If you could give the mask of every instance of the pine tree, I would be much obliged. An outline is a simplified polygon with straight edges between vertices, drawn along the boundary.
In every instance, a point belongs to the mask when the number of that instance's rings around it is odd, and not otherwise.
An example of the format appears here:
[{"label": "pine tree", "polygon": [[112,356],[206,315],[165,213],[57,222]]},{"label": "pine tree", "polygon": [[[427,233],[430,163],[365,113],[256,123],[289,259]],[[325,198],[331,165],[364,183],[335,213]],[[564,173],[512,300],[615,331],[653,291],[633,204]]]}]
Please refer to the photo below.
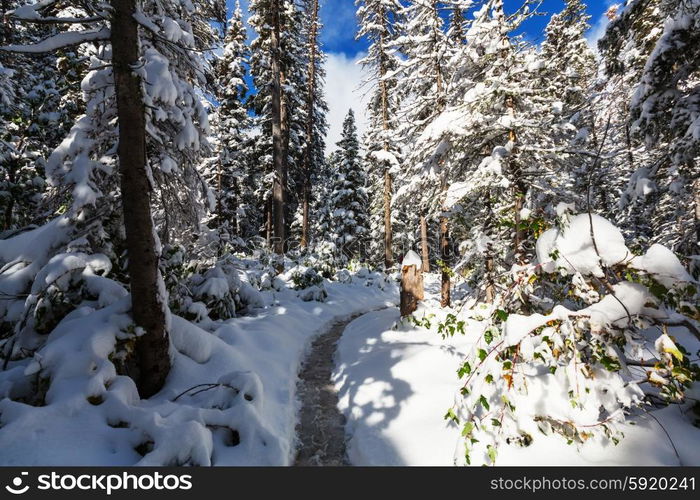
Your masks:
[{"label": "pine tree", "polygon": [[221,84],[218,96],[219,106],[216,114],[218,147],[208,178],[210,184],[215,190],[216,205],[214,224],[225,241],[237,236],[244,237],[253,235],[248,227],[249,219],[256,220],[255,207],[246,204],[251,186],[246,175],[249,163],[248,153],[250,139],[248,135],[251,124],[245,101],[248,93],[248,88],[245,80],[250,50],[246,44],[246,30],[239,1],[237,2],[232,16],[228,23],[223,50],[223,56],[216,66],[216,77]]},{"label": "pine tree", "polygon": [[[6,46],[4,50],[21,53],[44,53],[89,43],[95,45],[90,52],[89,71],[81,83],[86,101],[86,114],[76,120],[68,135],[49,157],[46,170],[50,184],[71,193],[71,202],[62,220],[70,250],[109,257],[116,266],[120,264],[122,248],[128,253],[128,274],[134,323],[145,331],[136,341],[134,364],[139,370],[133,374],[142,397],[149,397],[161,388],[170,367],[167,293],[159,270],[160,240],[167,240],[173,230],[181,238],[187,238],[188,231],[178,231],[179,226],[192,227],[191,220],[176,218],[178,211],[169,208],[178,203],[196,218],[201,212],[201,184],[194,168],[205,145],[207,114],[199,98],[199,91],[206,86],[208,66],[200,54],[213,43],[210,15],[217,11],[213,3],[172,3],[165,7],[152,1],[114,0],[109,11],[104,4],[86,2],[81,10],[70,10],[70,18],[52,14],[53,2],[42,2],[14,12],[13,20],[24,22],[86,26],[76,31],[58,31],[48,39]],[[58,322],[66,312],[65,298],[60,310],[51,312],[48,288],[33,287],[22,320],[17,325],[18,342],[12,344],[13,352],[22,352],[22,342],[32,342],[31,333],[50,329],[45,323],[48,317]],[[114,215],[121,205],[122,219]],[[38,272],[44,264],[33,262]],[[152,214],[151,202],[158,208]]]},{"label": "pine tree", "polygon": [[328,126],[326,119],[328,108],[323,96],[323,86],[325,79],[325,71],[324,66],[325,56],[320,45],[320,32],[322,28],[319,16],[319,0],[304,0],[304,8],[305,20],[303,28],[303,33],[308,55],[306,77],[306,99],[304,103],[304,114],[306,118],[304,154],[301,169],[300,195],[302,216],[300,246],[305,249],[311,240],[310,230],[311,226],[310,215],[312,200],[311,180],[315,174],[323,169],[325,142]]},{"label": "pine tree", "polygon": [[251,72],[257,93],[252,97],[251,105],[256,115],[257,126],[261,129],[253,159],[253,165],[262,165],[261,180],[257,193],[258,205],[266,207],[265,214],[266,222],[264,231],[269,242],[274,237],[274,249],[279,254],[284,252],[293,216],[298,202],[297,187],[301,178],[301,162],[304,150],[306,120],[304,110],[306,68],[302,35],[302,13],[292,0],[255,0],[250,5],[251,15],[249,22],[258,35],[251,44]]},{"label": "pine tree", "polygon": [[365,255],[365,247],[369,234],[367,209],[368,201],[366,190],[366,176],[360,161],[359,144],[354,114],[351,109],[343,122],[342,139],[337,143],[338,149],[334,165],[337,166],[329,193],[328,209],[329,219],[328,230],[341,260],[347,261],[355,259],[363,259]]},{"label": "pine tree", "polygon": [[359,24],[358,39],[365,37],[371,42],[367,55],[360,62],[369,72],[369,82],[373,84],[369,101],[369,123],[364,141],[367,155],[366,160],[369,167],[372,198],[372,234],[384,234],[384,264],[386,270],[394,266],[392,220],[392,198],[393,194],[392,179],[399,169],[400,148],[394,139],[398,104],[395,89],[397,81],[396,72],[400,64],[400,58],[393,47],[395,39],[400,31],[400,15],[403,7],[398,0],[356,0]]}]

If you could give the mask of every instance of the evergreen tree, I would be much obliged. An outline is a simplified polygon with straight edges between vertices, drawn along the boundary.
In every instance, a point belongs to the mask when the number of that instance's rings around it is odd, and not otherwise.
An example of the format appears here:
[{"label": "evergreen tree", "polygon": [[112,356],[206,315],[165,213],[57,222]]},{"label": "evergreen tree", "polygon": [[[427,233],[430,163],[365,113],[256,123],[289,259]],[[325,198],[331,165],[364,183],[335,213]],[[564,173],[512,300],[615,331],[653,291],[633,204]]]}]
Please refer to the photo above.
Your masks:
[{"label": "evergreen tree", "polygon": [[[400,148],[394,137],[397,116],[398,102],[395,90],[397,82],[396,72],[400,64],[400,59],[394,47],[395,39],[401,31],[400,11],[404,8],[398,0],[356,0],[359,25],[358,38],[368,38],[370,45],[367,55],[359,62],[367,69],[369,75],[367,83],[372,85],[370,92],[368,110],[369,122],[364,141],[366,152],[366,160],[370,176],[370,186],[372,209],[372,233],[376,235],[383,234],[383,244],[384,265],[386,269],[392,268],[394,264],[392,217],[393,176],[398,173],[400,166]],[[373,254],[379,254],[379,248],[375,247]]]},{"label": "evergreen tree", "polygon": [[232,16],[228,23],[223,50],[223,56],[216,66],[216,77],[220,85],[218,95],[219,106],[216,115],[217,122],[215,130],[218,142],[216,154],[208,173],[209,183],[215,190],[216,203],[214,224],[226,241],[236,236],[247,237],[253,234],[249,226],[252,221],[260,219],[257,208],[245,202],[251,202],[249,192],[252,187],[246,174],[249,165],[248,150],[250,146],[249,131],[251,122],[245,102],[248,92],[248,87],[245,80],[250,51],[246,43],[246,31],[239,2],[237,2]]},{"label": "evergreen tree", "polygon": [[[7,51],[21,53],[44,53],[88,43],[89,69],[81,84],[87,109],[47,160],[46,174],[51,185],[71,193],[70,205],[55,227],[62,228],[50,255],[43,255],[32,263],[35,272],[52,263],[64,261],[72,255],[92,255],[103,264],[103,273],[114,267],[115,278],[130,282],[133,322],[145,332],[135,339],[134,365],[139,367],[135,377],[142,398],[159,391],[169,371],[169,314],[166,289],[159,271],[160,241],[168,241],[173,233],[183,242],[199,227],[196,218],[203,213],[201,179],[194,168],[206,146],[207,113],[198,96],[205,86],[209,68],[201,53],[214,44],[211,16],[218,11],[212,3],[173,2],[166,6],[154,1],[114,0],[109,10],[103,3],[85,2],[81,9],[55,14],[51,0],[24,7],[11,15],[15,21],[84,27],[73,31],[59,31],[43,41],[26,40],[3,47]],[[43,342],[37,333],[49,333],[58,322],[90,296],[88,283],[56,283],[31,286],[23,311],[13,327],[16,338],[4,356],[21,356]],[[124,249],[129,257],[125,270],[121,268]],[[180,218],[179,214],[190,214],[195,220]]]},{"label": "evergreen tree", "polygon": [[257,34],[251,45],[251,73],[257,93],[252,97],[251,106],[256,116],[256,124],[261,133],[257,137],[253,161],[260,169],[256,205],[265,207],[265,226],[263,230],[269,242],[273,235],[277,241],[275,249],[279,253],[283,251],[298,201],[296,188],[301,178],[301,162],[304,151],[306,121],[304,112],[306,68],[302,35],[302,14],[295,2],[288,0],[254,0],[250,5],[251,16],[249,22]]},{"label": "evergreen tree", "polygon": [[338,149],[333,165],[338,169],[334,173],[332,184],[329,191],[328,206],[328,216],[329,223],[327,228],[331,240],[337,249],[339,257],[343,260],[361,259],[365,258],[365,246],[368,242],[369,231],[367,210],[368,206],[368,199],[366,191],[366,176],[360,160],[359,144],[354,114],[351,109],[343,122],[342,139],[337,143]]}]

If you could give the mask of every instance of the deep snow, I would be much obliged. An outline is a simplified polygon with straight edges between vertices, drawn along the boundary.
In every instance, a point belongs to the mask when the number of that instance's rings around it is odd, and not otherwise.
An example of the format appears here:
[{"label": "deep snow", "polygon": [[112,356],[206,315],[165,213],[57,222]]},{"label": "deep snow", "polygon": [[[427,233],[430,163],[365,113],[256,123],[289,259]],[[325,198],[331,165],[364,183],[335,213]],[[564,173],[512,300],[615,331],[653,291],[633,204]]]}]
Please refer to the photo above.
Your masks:
[{"label": "deep snow", "polygon": [[[457,335],[444,340],[436,331],[415,327],[405,321],[397,326],[399,319],[398,309],[394,308],[367,314],[349,324],[339,343],[334,381],[339,394],[339,406],[348,420],[346,428],[349,460],[354,465],[454,465],[455,452],[463,439],[459,428],[443,419],[444,414],[459,396],[459,382],[456,373],[478,334]],[[537,435],[530,446],[503,445],[499,450],[497,465],[700,465],[700,429],[691,425],[689,417],[682,415],[679,405],[672,406],[633,417],[621,429],[625,436],[617,446],[607,439],[592,438],[583,445],[570,445],[559,435]],[[427,299],[417,315],[439,313],[439,276],[426,275]],[[544,392],[532,394],[534,404],[545,407],[556,402],[557,395]],[[674,331],[695,352],[699,346],[687,333]]]}]

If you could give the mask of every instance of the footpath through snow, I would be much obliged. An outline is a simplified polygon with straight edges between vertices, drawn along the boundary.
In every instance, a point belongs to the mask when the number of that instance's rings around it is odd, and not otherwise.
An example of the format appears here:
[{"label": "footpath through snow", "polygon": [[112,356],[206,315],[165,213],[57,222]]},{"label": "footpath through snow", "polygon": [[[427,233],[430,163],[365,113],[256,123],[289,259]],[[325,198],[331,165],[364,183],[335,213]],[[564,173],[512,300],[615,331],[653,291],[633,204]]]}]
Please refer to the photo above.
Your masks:
[{"label": "footpath through snow", "polygon": [[[396,327],[400,315],[396,307],[363,315],[348,326],[339,343],[333,379],[339,394],[339,407],[346,417],[347,453],[351,465],[452,465],[462,439],[458,426],[442,418],[458,397],[459,381],[456,374],[474,339],[468,334],[455,336],[444,340],[434,329],[428,330],[404,323]],[[559,435],[538,435],[529,446],[504,445],[499,451],[497,465],[700,465],[700,430],[692,426],[686,417],[681,415],[678,405],[671,406],[631,418],[624,426],[624,437],[617,446],[608,440],[592,438],[583,445],[570,445]],[[440,313],[438,298],[439,290],[438,275],[427,275],[427,299],[416,315]],[[558,398],[558,394],[548,394],[548,398]]]},{"label": "footpath through snow", "polygon": [[[301,292],[288,288],[261,292],[265,307],[249,315],[225,321],[209,331],[174,315],[171,332],[173,367],[163,390],[150,400],[138,400],[131,378],[115,375],[111,357],[122,324],[128,324],[129,300],[120,300],[105,309],[80,311],[63,321],[37,358],[57,367],[46,400],[38,405],[5,399],[0,400],[0,465],[86,466],[175,465],[290,465],[295,451],[295,427],[297,416],[296,382],[301,363],[314,337],[341,319],[397,303],[397,289],[392,281],[364,269],[352,275],[348,274],[344,283],[325,281],[328,298],[323,302],[301,300]],[[30,359],[3,373],[6,380],[0,378],[0,393],[13,386],[7,382],[31,369]],[[219,384],[204,391],[182,393],[200,384]]]}]

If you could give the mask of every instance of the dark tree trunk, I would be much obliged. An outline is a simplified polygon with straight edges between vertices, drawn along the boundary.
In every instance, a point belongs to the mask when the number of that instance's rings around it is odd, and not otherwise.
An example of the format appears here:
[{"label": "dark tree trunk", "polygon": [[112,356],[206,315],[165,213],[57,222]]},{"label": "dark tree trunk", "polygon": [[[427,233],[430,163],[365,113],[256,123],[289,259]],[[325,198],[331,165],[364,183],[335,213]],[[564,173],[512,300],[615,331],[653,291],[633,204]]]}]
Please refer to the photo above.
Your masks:
[{"label": "dark tree trunk", "polygon": [[273,247],[275,252],[280,255],[284,254],[285,231],[285,188],[287,156],[286,152],[283,125],[283,110],[281,54],[280,0],[274,0],[272,8],[272,43],[271,68],[273,80],[271,94],[272,131],[273,139],[273,160],[275,172],[273,188],[273,203],[272,207],[273,229]]},{"label": "dark tree trunk", "polygon": [[400,311],[402,318],[411,315],[417,308],[418,302],[424,299],[424,289],[422,272],[414,265],[408,266],[402,268],[402,273],[400,299]]},{"label": "dark tree trunk", "polygon": [[423,213],[420,220],[421,228],[421,242],[422,264],[422,272],[426,273],[430,272],[429,248],[428,239],[428,226],[426,217]]},{"label": "dark tree trunk", "polygon": [[310,55],[307,70],[308,89],[307,90],[307,120],[306,127],[307,141],[305,151],[305,155],[302,218],[302,228],[301,249],[307,248],[310,238],[309,201],[310,203],[310,179],[313,168],[313,155],[315,143],[314,139],[315,113],[316,75],[317,51],[318,19],[319,5],[318,0],[313,0],[311,8],[311,26],[308,43]]},{"label": "dark tree trunk", "polygon": [[450,239],[449,230],[449,220],[447,216],[443,214],[440,218],[440,253],[442,262],[441,283],[441,307],[445,308],[451,306],[451,279],[449,270],[449,266],[451,262]]},{"label": "dark tree trunk", "polygon": [[150,209],[150,187],[147,175],[146,156],[145,112],[140,78],[133,69],[139,62],[138,24],[134,17],[136,10],[136,0],[112,0],[113,14],[111,28],[112,58],[117,100],[119,131],[118,157],[121,176],[122,205],[125,229],[132,302],[132,314],[135,323],[146,332],[138,338],[135,351],[139,373],[136,382],[141,398],[147,398],[158,392],[162,387],[170,370],[169,339],[166,327],[166,304],[159,290],[160,276],[158,266],[159,256],[156,250],[156,237]]}]

